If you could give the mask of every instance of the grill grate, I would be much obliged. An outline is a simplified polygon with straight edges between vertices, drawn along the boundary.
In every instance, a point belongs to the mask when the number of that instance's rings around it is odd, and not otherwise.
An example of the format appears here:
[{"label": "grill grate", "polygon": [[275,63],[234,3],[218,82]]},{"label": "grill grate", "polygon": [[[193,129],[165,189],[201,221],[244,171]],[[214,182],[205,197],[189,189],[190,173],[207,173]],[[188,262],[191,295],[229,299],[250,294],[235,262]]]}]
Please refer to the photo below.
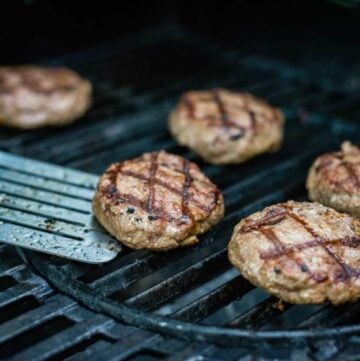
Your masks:
[{"label": "grill grate", "polygon": [[[16,359],[34,360],[83,359],[143,360],[176,359],[246,359],[251,355],[258,358],[299,359],[327,359],[358,354],[359,306],[354,304],[345,307],[319,306],[285,306],[283,310],[278,307],[276,300],[248,283],[227,263],[226,246],[234,224],[242,217],[269,204],[289,198],[305,199],[304,180],[307,169],[314,157],[324,151],[337,148],[341,140],[355,138],[359,127],[332,118],[339,115],[351,119],[359,115],[358,94],[345,95],[326,83],[309,81],[307,75],[283,65],[235,51],[228,52],[173,28],[172,31],[156,31],[144,37],[53,61],[73,67],[95,83],[95,104],[90,113],[79,122],[63,129],[34,131],[23,133],[8,130],[0,131],[0,146],[3,150],[99,174],[111,162],[133,157],[144,151],[164,148],[197,162],[205,172],[224,192],[227,207],[225,219],[212,231],[202,237],[200,244],[191,248],[156,254],[144,251],[134,252],[124,248],[116,259],[101,266],[82,265],[25,251],[25,259],[52,284],[94,310],[100,310],[113,318],[98,315],[67,297],[58,294],[44,281],[30,271],[8,245],[2,247],[4,261],[0,265],[0,277],[6,277],[2,283],[6,289],[0,294],[0,316],[8,314],[5,322],[0,328],[0,353],[9,356],[18,343]],[[166,131],[166,116],[181,92],[190,88],[226,86],[249,90],[283,108],[288,119],[285,145],[276,155],[265,155],[239,166],[216,167],[204,163],[186,149],[176,145]],[[147,331],[120,324],[113,319],[123,320],[157,332]],[[27,332],[40,335],[26,343],[19,342]],[[185,338],[191,342],[161,334],[156,331]],[[216,347],[215,343],[230,345],[227,349]],[[32,174],[37,179],[42,178],[37,169]],[[158,58],[163,59],[160,66],[156,65]],[[9,172],[8,182],[14,179]]]},{"label": "grill grate", "polygon": [[[337,328],[321,328],[311,331],[305,330],[300,324],[305,314],[321,313],[321,306],[311,307],[285,305],[284,309],[279,309],[271,297],[259,303],[264,295],[231,270],[227,258],[226,246],[233,227],[238,219],[271,203],[290,198],[302,199],[304,193],[303,184],[307,169],[315,155],[333,147],[337,147],[342,139],[354,138],[356,127],[346,126],[340,121],[326,122],[326,118],[309,114],[307,121],[300,121],[288,111],[288,122],[283,149],[276,155],[264,156],[253,163],[258,162],[254,171],[253,167],[243,165],[244,172],[238,172],[227,179],[221,167],[208,166],[207,170],[212,172],[213,178],[220,177],[219,181],[229,208],[224,220],[212,231],[202,237],[201,243],[195,247],[170,252],[166,255],[147,252],[126,252],[107,265],[100,267],[83,266],[73,263],[68,270],[68,265],[33,254],[28,258],[39,273],[63,291],[81,301],[94,310],[101,311],[121,321],[182,337],[230,345],[248,346],[254,341],[291,343],[294,337],[303,342],[336,334],[346,335],[360,331],[359,325]],[[198,289],[202,291],[206,283],[209,288],[201,297],[195,291],[181,307],[175,310],[178,297]],[[306,151],[298,152],[298,144],[293,148],[295,138],[304,139]],[[343,312],[338,315],[336,325],[342,325],[350,319]],[[211,284],[218,276],[221,280],[215,286]],[[351,313],[354,317],[357,309],[356,304]],[[267,180],[266,185],[262,186],[263,178]],[[299,326],[300,330],[290,330]]]}]

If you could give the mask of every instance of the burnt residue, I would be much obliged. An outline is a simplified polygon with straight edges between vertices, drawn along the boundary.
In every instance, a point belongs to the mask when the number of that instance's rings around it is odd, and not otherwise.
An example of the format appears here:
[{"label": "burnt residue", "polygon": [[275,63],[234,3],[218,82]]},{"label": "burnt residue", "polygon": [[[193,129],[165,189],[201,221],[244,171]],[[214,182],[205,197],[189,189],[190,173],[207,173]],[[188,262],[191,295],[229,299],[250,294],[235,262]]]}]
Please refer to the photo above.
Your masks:
[{"label": "burnt residue", "polygon": [[345,238],[341,239],[343,245],[348,247],[357,248],[360,244],[360,237],[343,237]]},{"label": "burnt residue", "polygon": [[301,271],[304,272],[309,272],[309,269],[307,265],[305,264],[301,264],[300,267]]},{"label": "burnt residue", "polygon": [[234,141],[238,140],[243,137],[244,134],[242,133],[236,133],[238,134],[234,134],[230,135],[230,140]]},{"label": "burnt residue", "polygon": [[47,230],[52,230],[54,227],[56,223],[56,220],[51,218],[48,218],[44,220],[44,223],[47,225],[45,226]]}]

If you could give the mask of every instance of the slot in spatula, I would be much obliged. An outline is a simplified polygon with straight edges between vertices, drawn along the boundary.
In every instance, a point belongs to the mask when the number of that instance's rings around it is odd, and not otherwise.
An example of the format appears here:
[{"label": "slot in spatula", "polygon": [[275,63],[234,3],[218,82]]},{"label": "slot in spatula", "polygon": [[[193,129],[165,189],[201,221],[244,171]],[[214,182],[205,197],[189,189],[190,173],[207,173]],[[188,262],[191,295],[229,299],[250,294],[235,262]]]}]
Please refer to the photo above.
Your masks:
[{"label": "slot in spatula", "polygon": [[102,263],[112,260],[121,250],[121,245],[101,228],[93,217],[91,210],[91,203],[98,177],[90,174],[17,156],[0,151],[0,242],[30,249],[86,263]]}]

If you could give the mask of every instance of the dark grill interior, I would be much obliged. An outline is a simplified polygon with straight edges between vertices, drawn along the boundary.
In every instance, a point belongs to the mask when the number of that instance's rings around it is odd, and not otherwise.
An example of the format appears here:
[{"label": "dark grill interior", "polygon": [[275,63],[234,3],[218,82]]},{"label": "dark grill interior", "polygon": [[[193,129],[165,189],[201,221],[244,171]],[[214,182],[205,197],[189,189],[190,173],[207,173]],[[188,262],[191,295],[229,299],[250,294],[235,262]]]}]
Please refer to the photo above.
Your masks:
[{"label": "dark grill interior", "polygon": [[[2,150],[99,174],[111,162],[134,157],[145,151],[165,149],[195,161],[223,191],[226,203],[226,216],[220,224],[201,238],[201,243],[195,247],[163,253],[124,250],[115,260],[102,266],[82,265],[25,251],[20,253],[48,282],[88,307],[84,307],[70,298],[59,293],[40,277],[34,274],[11,246],[1,246],[0,283],[0,357],[7,358],[16,350],[16,360],[100,360],[185,360],[266,358],[270,351],[273,358],[284,360],[316,359],[320,360],[345,359],[359,351],[360,307],[358,303],[336,307],[328,305],[312,306],[294,306],[282,304],[247,282],[228,264],[226,246],[234,225],[241,217],[272,203],[288,199],[306,199],[304,181],[308,167],[316,155],[339,146],[343,139],[356,139],[359,129],[354,121],[360,114],[358,93],[341,91],[326,79],[307,76],[301,71],[268,59],[244,54],[240,51],[228,51],[175,27],[161,27],[144,35],[81,53],[53,60],[51,64],[65,64],[91,79],[95,86],[94,106],[85,118],[70,127],[21,133],[9,130],[0,130],[0,146]],[[238,166],[213,166],[203,162],[187,149],[177,146],[166,131],[166,116],[183,90],[194,88],[206,88],[218,86],[242,89],[263,97],[284,110],[287,118],[285,144],[276,155],[265,155]],[[127,326],[114,320],[123,321],[149,330]]]}]

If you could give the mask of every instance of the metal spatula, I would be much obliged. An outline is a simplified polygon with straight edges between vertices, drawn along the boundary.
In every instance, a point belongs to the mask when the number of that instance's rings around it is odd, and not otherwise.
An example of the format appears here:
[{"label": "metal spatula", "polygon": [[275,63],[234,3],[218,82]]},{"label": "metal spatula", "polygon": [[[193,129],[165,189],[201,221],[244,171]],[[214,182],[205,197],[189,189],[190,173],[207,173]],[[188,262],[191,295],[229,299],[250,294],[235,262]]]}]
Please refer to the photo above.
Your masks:
[{"label": "metal spatula", "polygon": [[114,258],[121,250],[120,244],[109,235],[98,225],[91,212],[91,202],[97,180],[96,176],[82,172],[28,159],[0,151],[0,242],[22,247],[78,261],[89,263],[101,263],[109,261]]}]

